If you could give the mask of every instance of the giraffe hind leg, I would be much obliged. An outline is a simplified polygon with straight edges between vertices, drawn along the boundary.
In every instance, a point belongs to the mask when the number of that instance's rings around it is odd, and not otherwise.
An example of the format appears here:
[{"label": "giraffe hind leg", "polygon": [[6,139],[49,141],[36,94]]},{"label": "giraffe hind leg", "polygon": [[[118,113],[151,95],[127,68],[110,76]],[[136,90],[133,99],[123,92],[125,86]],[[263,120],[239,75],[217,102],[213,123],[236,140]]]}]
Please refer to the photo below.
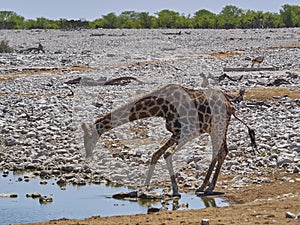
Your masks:
[{"label": "giraffe hind leg", "polygon": [[204,190],[209,184],[209,180],[210,178],[212,173],[217,161],[217,157],[215,157],[212,161],[209,167],[208,171],[202,184],[201,187],[196,190],[196,193],[203,192],[204,192]]},{"label": "giraffe hind leg", "polygon": [[223,163],[227,154],[226,147],[224,147],[224,149],[225,151],[219,153],[218,157],[218,161],[214,174],[213,178],[209,186],[205,191],[204,194],[207,195],[212,194],[216,184],[217,180],[219,174]]}]

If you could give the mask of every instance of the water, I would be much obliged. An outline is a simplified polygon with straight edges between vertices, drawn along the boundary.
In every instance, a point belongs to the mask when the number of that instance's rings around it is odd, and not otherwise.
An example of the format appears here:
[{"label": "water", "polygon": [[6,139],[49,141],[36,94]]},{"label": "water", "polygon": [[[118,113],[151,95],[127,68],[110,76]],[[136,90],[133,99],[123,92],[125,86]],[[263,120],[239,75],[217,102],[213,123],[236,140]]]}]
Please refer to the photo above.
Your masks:
[{"label": "water", "polygon": [[[18,193],[18,198],[0,198],[0,225],[15,223],[27,223],[47,221],[60,218],[81,219],[93,216],[103,216],[123,215],[147,213],[148,207],[161,207],[160,201],[155,202],[151,201],[141,201],[135,202],[131,201],[119,200],[111,198],[112,194],[123,192],[133,191],[125,187],[116,187],[108,186],[103,184],[99,185],[95,185],[77,186],[67,185],[65,190],[62,190],[56,183],[55,179],[47,180],[47,185],[40,185],[41,178],[35,178],[27,182],[23,181],[19,182],[16,180],[24,175],[15,175],[11,173],[6,177],[0,177],[0,193]],[[180,205],[188,202],[188,209],[196,209],[214,206],[225,206],[229,204],[218,198],[207,198],[203,199],[198,197],[193,194],[183,194],[178,203]],[[53,203],[44,204],[40,204],[38,199],[27,198],[25,194],[31,194],[38,191],[41,195],[51,195],[53,199]],[[175,204],[170,204],[169,208],[171,211]]]}]

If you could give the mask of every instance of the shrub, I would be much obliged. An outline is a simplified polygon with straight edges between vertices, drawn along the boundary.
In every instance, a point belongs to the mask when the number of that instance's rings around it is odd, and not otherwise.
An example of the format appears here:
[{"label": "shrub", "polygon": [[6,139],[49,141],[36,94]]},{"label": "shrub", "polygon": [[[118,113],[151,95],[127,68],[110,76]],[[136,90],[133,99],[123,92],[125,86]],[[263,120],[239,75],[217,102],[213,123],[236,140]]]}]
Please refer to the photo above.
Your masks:
[{"label": "shrub", "polygon": [[2,40],[0,43],[0,53],[8,53],[12,52],[12,48],[10,47],[8,43],[10,42],[7,40]]}]

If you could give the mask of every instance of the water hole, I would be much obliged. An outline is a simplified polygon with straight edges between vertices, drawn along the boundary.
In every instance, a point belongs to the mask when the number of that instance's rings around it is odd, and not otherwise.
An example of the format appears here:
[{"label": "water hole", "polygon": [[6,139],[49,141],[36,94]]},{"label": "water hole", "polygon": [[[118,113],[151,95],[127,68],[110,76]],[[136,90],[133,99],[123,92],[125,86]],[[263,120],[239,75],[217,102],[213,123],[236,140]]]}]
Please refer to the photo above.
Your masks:
[{"label": "water hole", "polygon": [[[149,208],[159,208],[162,206],[160,200],[155,201],[147,200],[138,201],[120,200],[112,198],[112,195],[116,193],[134,191],[126,187],[115,187],[103,184],[98,185],[94,184],[90,184],[83,186],[79,186],[67,185],[63,191],[56,183],[55,179],[46,180],[47,184],[40,185],[41,180],[39,177],[33,178],[28,181],[18,181],[18,178],[23,178],[25,174],[14,174],[11,172],[6,176],[0,176],[0,194],[17,193],[17,198],[0,198],[0,224],[29,223],[46,221],[63,218],[74,219],[82,219],[93,216],[100,216],[102,217],[120,215],[141,214],[146,214]],[[220,198],[214,198],[210,197],[202,198],[198,197],[194,194],[188,194],[182,193],[181,198],[177,201],[171,200],[168,205],[168,210],[198,209],[216,206],[227,206],[229,203]],[[34,192],[53,197],[53,202],[46,204],[41,204],[38,199],[29,198],[25,195],[34,193]],[[163,191],[159,189],[155,191]]]}]

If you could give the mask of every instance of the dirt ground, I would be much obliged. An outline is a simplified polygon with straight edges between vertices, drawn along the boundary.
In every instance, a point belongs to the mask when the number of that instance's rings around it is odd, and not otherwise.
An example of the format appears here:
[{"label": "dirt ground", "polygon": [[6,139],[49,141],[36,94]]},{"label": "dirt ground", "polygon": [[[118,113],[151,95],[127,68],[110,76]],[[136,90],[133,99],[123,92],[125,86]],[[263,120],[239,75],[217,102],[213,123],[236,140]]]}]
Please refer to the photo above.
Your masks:
[{"label": "dirt ground", "polygon": [[289,174],[278,171],[276,172],[272,171],[268,177],[270,182],[257,183],[251,182],[247,185],[241,188],[225,188],[231,186],[233,176],[221,176],[215,190],[225,192],[221,197],[228,199],[233,205],[225,207],[216,207],[194,210],[169,211],[150,214],[131,215],[127,216],[100,217],[93,217],[82,220],[75,220],[63,219],[40,223],[33,223],[36,225],[51,225],[55,224],[60,225],[124,225],[169,225],[173,224],[190,225],[200,225],[202,219],[209,219],[209,224],[211,225],[254,224],[300,224],[300,220],[286,218],[285,213],[290,212],[296,215],[300,214],[300,178],[299,174]]},{"label": "dirt ground", "polygon": [[[232,180],[234,176],[228,176],[220,175],[215,191],[225,192],[224,195],[218,196],[228,200],[232,205],[225,207],[214,207],[196,210],[186,210],[162,212],[151,214],[144,214],[124,216],[102,217],[98,216],[89,218],[82,220],[62,219],[39,223],[33,223],[32,225],[119,225],[171,225],[175,224],[186,225],[197,225],[201,224],[202,219],[208,219],[210,225],[232,225],[236,224],[241,225],[264,224],[296,224],[300,225],[300,220],[286,218],[285,212],[290,212],[296,215],[300,214],[300,174],[290,174],[280,171],[273,171],[271,167],[264,172],[268,174],[269,182],[258,183],[252,182],[241,188],[230,188],[233,182]],[[258,88],[256,89],[249,89],[245,94],[245,99],[256,99],[260,100],[273,99],[272,97],[278,95],[283,96],[287,96],[293,99],[300,97],[300,92],[297,90],[292,91],[286,88]],[[254,175],[255,179],[259,175]]]}]

